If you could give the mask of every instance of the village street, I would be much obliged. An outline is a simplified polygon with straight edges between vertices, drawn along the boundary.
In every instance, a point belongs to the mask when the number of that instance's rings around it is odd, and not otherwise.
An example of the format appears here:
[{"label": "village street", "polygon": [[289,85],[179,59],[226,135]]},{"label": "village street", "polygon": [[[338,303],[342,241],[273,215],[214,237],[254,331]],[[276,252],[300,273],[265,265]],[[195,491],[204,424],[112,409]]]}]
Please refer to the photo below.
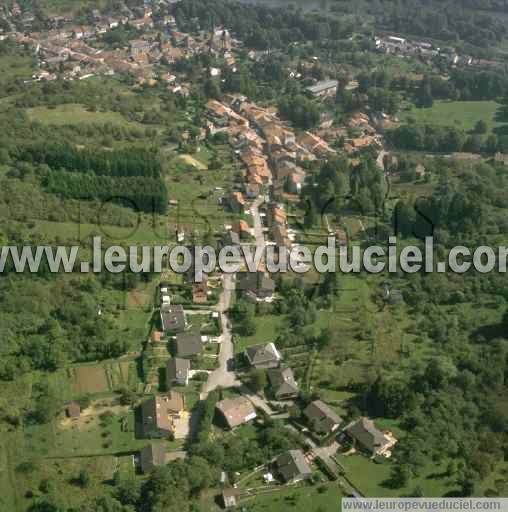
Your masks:
[{"label": "village street", "polygon": [[254,225],[253,232],[256,242],[256,248],[265,248],[266,244],[265,238],[263,232],[263,226],[260,213],[259,208],[265,200],[265,196],[259,196],[253,203],[250,209],[253,219]]},{"label": "village street", "polygon": [[235,387],[241,385],[237,379],[231,364],[234,356],[234,348],[233,344],[230,319],[227,316],[227,311],[230,305],[232,296],[235,289],[235,274],[223,274],[223,291],[220,297],[218,306],[218,310],[222,317],[222,331],[219,358],[219,367],[209,375],[207,382],[204,385],[200,398],[205,399],[210,392],[219,387],[226,388]]}]

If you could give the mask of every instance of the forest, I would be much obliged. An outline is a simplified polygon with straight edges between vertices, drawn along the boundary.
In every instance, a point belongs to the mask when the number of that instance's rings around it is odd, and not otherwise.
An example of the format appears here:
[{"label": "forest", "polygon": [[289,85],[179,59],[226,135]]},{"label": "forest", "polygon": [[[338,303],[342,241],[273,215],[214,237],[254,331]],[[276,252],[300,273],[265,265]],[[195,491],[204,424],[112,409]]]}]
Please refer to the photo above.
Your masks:
[{"label": "forest", "polygon": [[108,151],[100,151],[88,149],[77,149],[68,144],[42,144],[22,147],[16,156],[20,161],[47,167],[46,172],[42,171],[43,175],[43,183],[47,190],[65,198],[110,201],[130,206],[137,211],[164,213],[167,207],[167,190],[161,175],[161,168],[157,155],[146,149],[141,150],[136,148]]}]

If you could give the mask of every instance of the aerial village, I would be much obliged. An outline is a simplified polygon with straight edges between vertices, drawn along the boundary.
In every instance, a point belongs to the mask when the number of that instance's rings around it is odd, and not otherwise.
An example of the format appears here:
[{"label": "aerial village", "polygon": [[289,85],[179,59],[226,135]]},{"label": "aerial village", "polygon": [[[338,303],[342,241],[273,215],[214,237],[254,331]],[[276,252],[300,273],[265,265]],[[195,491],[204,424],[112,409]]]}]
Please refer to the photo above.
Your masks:
[{"label": "aerial village", "polygon": [[[370,460],[390,459],[398,438],[366,415],[345,419],[338,414],[336,405],[314,396],[296,379],[288,349],[278,347],[274,338],[239,349],[230,307],[239,299],[256,305],[269,304],[280,299],[277,281],[266,270],[263,260],[255,273],[244,268],[234,275],[213,271],[198,283],[191,272],[185,276],[185,289],[189,299],[183,305],[176,295],[170,276],[162,275],[155,297],[156,320],[141,353],[143,381],[142,399],[130,403],[136,418],[134,434],[144,445],[128,458],[137,473],[147,475],[156,468],[187,457],[186,444],[193,436],[209,398],[219,393],[220,399],[212,402],[212,423],[217,436],[240,431],[244,426],[278,421],[289,433],[299,435],[302,442],[242,474],[221,476],[221,506],[230,510],[261,493],[298,485],[322,472],[338,482],[348,496],[361,494],[346,478],[338,456],[360,455]],[[243,94],[229,93],[207,101],[203,126],[204,136],[221,136],[227,141],[241,170],[243,182],[220,196],[219,207],[239,218],[220,233],[221,245],[264,247],[271,245],[290,250],[299,244],[298,228],[289,219],[291,205],[298,206],[313,163],[321,163],[340,155],[353,167],[359,164],[359,154],[366,150],[374,153],[379,173],[387,172],[394,163],[384,137],[385,130],[400,125],[397,116],[366,109],[354,112],[340,125],[325,110],[315,129],[298,131],[282,119],[276,107],[259,105]],[[134,87],[149,87],[161,81],[173,95],[188,97],[194,84],[173,66],[178,61],[202,54],[218,55],[233,74],[236,70],[238,49],[244,49],[252,61],[262,60],[266,53],[245,48],[242,41],[223,26],[193,34],[180,32],[172,12],[178,1],[146,2],[137,9],[123,7],[116,16],[104,16],[94,9],[92,24],[78,25],[69,17],[53,17],[51,31],[32,32],[33,16],[15,4],[6,19],[13,31],[0,33],[0,40],[10,38],[33,49],[39,69],[27,83],[62,79],[66,81],[85,80],[95,77],[127,76]],[[482,61],[434,47],[431,43],[390,35],[375,38],[375,51],[407,58],[444,56],[451,65],[499,67],[499,63]],[[320,103],[336,96],[340,81],[325,77],[305,87],[307,97]],[[124,25],[136,35],[126,47],[113,50],[100,48],[97,38]],[[77,425],[86,413],[86,407],[74,400],[65,405],[66,421]],[[347,229],[326,219],[328,236],[334,236],[339,247],[350,244]],[[296,81],[306,79],[317,62],[310,57],[301,70],[287,70]],[[190,235],[177,228],[174,242],[187,243]],[[357,91],[358,81],[350,75],[345,89]],[[385,290],[390,299],[403,301],[398,290]],[[223,70],[213,67],[208,70],[210,77],[219,78]],[[253,376],[266,380],[262,386],[253,385]],[[507,155],[498,154],[495,159],[508,165]],[[420,164],[416,170],[423,179],[427,170]],[[257,473],[256,485],[244,484]]]}]

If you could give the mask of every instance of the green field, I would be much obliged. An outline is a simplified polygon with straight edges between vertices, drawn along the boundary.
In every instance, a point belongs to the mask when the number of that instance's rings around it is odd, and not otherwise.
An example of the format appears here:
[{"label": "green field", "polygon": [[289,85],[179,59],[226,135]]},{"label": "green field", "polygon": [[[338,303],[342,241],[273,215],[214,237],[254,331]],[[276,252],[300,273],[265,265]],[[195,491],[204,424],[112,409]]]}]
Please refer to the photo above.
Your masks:
[{"label": "green field", "polygon": [[494,101],[435,101],[432,108],[418,108],[414,107],[409,111],[403,113],[401,120],[406,122],[413,118],[418,124],[425,124],[447,126],[451,125],[468,131],[473,129],[475,125],[479,120],[483,120],[487,123],[489,131],[502,124],[496,122],[495,115],[500,105]]},{"label": "green field", "polygon": [[63,104],[55,108],[41,107],[36,107],[26,110],[27,114],[30,120],[53,125],[95,124],[101,124],[110,123],[114,125],[122,125],[126,127],[144,129],[143,125],[126,120],[119,112],[91,112],[81,105],[77,104]]},{"label": "green field", "polygon": [[253,500],[247,500],[240,503],[248,507],[249,512],[268,512],[281,510],[290,510],[296,512],[334,512],[340,510],[340,500],[342,496],[342,492],[337,483],[326,483],[311,487],[309,486],[303,486],[291,488],[265,495],[259,495]]},{"label": "green field", "polygon": [[363,455],[351,455],[349,456],[339,456],[338,460],[346,471],[346,474],[351,483],[366,496],[373,497],[396,496],[406,496],[410,495],[416,486],[420,486],[424,492],[424,496],[431,497],[435,497],[444,496],[446,493],[455,489],[455,484],[452,478],[448,479],[442,475],[447,465],[442,466],[429,464],[428,468],[417,478],[413,478],[404,488],[394,488],[390,486],[391,469],[392,465],[389,461],[381,464],[376,464]]},{"label": "green field", "polygon": [[28,79],[32,76],[33,63],[31,58],[22,56],[2,56],[0,59],[0,71],[1,81],[21,79]]},{"label": "green field", "polygon": [[105,0],[82,0],[78,1],[74,0],[48,0],[44,2],[44,11],[52,15],[66,13],[76,13],[82,9],[96,8],[102,10],[108,6],[108,2]]},{"label": "green field", "polygon": [[280,330],[284,325],[284,316],[270,315],[264,315],[257,318],[256,327],[256,331],[254,335],[245,337],[235,336],[235,352],[240,353],[250,346],[263,343],[267,343],[275,340]]}]

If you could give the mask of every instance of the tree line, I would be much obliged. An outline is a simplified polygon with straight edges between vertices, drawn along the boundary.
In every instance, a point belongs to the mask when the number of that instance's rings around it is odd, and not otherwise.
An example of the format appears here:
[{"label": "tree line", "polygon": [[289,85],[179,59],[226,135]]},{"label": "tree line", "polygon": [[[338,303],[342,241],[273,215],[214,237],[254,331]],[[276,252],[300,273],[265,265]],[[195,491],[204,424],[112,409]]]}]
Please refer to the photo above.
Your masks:
[{"label": "tree line", "polygon": [[167,190],[161,174],[161,165],[156,155],[151,151],[144,149],[130,148],[111,151],[87,149],[78,149],[67,143],[60,144],[37,144],[25,146],[18,149],[17,158],[23,161],[45,165],[49,168],[43,180],[43,184],[48,191],[59,195],[64,198],[107,201],[123,204],[138,211],[164,213],[167,206]]}]

